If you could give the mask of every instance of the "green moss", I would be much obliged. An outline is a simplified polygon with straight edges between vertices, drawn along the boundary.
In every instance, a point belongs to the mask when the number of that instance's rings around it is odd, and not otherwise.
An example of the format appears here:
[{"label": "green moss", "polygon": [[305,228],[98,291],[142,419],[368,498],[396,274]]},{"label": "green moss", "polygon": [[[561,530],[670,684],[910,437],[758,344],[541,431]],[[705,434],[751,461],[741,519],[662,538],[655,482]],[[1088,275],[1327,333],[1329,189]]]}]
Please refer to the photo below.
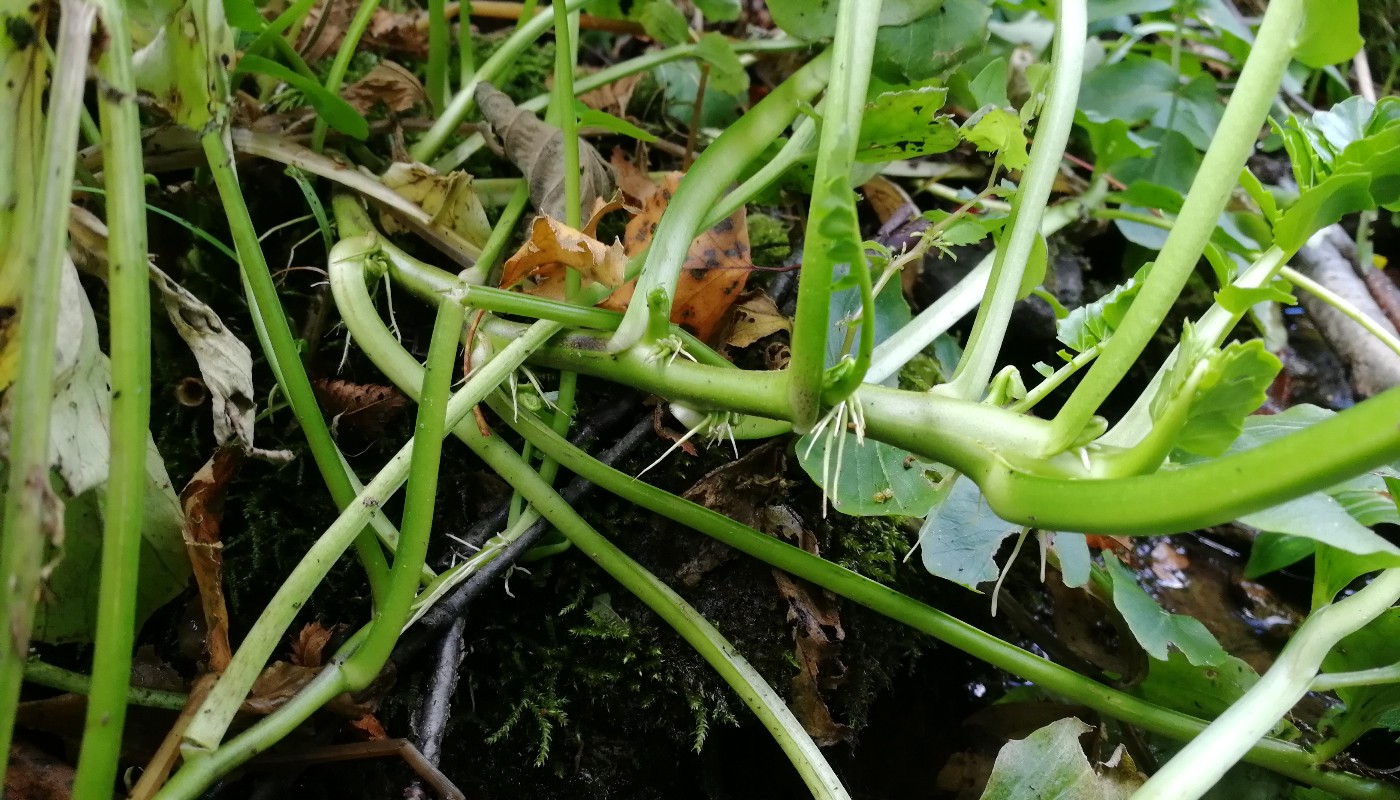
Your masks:
[{"label": "green moss", "polygon": [[774,217],[758,213],[750,213],[747,218],[748,231],[753,262],[759,266],[772,267],[781,266],[791,254],[791,248],[787,225]]},{"label": "green moss", "polygon": [[943,373],[937,360],[926,354],[920,353],[902,367],[899,373],[899,389],[915,391],[927,391],[934,386],[947,381],[947,377]]}]

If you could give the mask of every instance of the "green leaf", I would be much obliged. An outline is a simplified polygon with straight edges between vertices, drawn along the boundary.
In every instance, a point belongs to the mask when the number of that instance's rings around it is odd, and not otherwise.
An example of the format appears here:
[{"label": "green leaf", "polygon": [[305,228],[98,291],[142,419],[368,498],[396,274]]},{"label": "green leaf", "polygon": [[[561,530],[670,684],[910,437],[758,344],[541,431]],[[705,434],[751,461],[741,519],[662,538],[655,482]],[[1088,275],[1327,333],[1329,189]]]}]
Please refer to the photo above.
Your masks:
[{"label": "green leaf", "polygon": [[1056,326],[1058,339],[1074,351],[1082,352],[1109,339],[1123,319],[1140,287],[1139,278],[1145,272],[1146,266],[1139,273],[1094,302],[1073,310],[1063,319],[1057,321]]},{"label": "green leaf", "polygon": [[1279,359],[1267,351],[1262,340],[1255,339],[1244,343],[1234,342],[1211,358],[1211,366],[1196,385],[1187,419],[1176,439],[1176,448],[1201,455],[1217,456],[1226,451],[1242,430],[1244,419],[1267,400],[1266,391],[1281,368]]},{"label": "green leaf", "polygon": [[1247,579],[1254,579],[1292,565],[1315,554],[1317,545],[1312,539],[1269,532],[1262,532],[1252,542],[1249,556],[1244,575]]},{"label": "green leaf", "polygon": [[648,143],[657,141],[657,137],[650,133],[625,120],[603,111],[591,108],[575,98],[574,104],[576,116],[580,125],[600,128]]},{"label": "green leaf", "polygon": [[200,133],[211,125],[221,124],[227,115],[228,84],[225,65],[231,62],[234,49],[232,32],[226,21],[220,0],[190,0],[178,8],[165,22],[161,32],[134,54],[133,69],[137,88],[149,96],[151,101],[179,124]]},{"label": "green leaf", "polygon": [[[873,69],[874,76],[893,84],[911,84],[934,78],[941,78],[986,44],[988,36],[987,23],[991,9],[979,0],[945,0],[937,13],[930,13],[914,21],[882,27],[877,33]],[[901,6],[887,2],[882,7],[882,24],[892,5]],[[787,0],[797,5],[818,5],[811,0]],[[834,5],[836,0],[822,0]]]},{"label": "green leaf", "polygon": [[1129,124],[1121,119],[1113,118],[1098,121],[1090,119],[1083,111],[1076,113],[1076,123],[1088,132],[1094,156],[1094,167],[1097,173],[1111,171],[1116,164],[1129,159],[1141,159],[1150,158],[1153,154],[1152,150],[1135,140],[1131,134]]},{"label": "green leaf", "polygon": [[962,141],[957,126],[950,115],[939,115],[946,98],[947,90],[939,87],[922,87],[882,93],[864,107],[857,153],[858,161],[879,162],[900,160],[946,152],[957,146]]},{"label": "green leaf", "polygon": [[1304,24],[1294,47],[1294,58],[1312,68],[1322,68],[1349,60],[1360,50],[1364,43],[1359,33],[1359,14],[1356,0],[1304,0]]},{"label": "green leaf", "polygon": [[308,102],[329,125],[344,134],[359,140],[365,139],[368,135],[368,124],[364,117],[342,98],[328,91],[321,85],[272,60],[260,56],[246,55],[239,63],[239,71],[266,75],[286,83],[302,93]]},{"label": "green leaf", "polygon": [[[776,25],[793,37],[809,41],[828,39],[834,35],[839,7],[839,0],[769,0],[766,4]],[[880,26],[903,26],[936,12],[943,4],[942,0],[888,0],[882,4],[879,22]]]},{"label": "green leaf", "polygon": [[1227,656],[1218,663],[1207,666],[1193,664],[1181,652],[1173,651],[1165,660],[1150,660],[1147,678],[1133,689],[1134,694],[1157,705],[1204,719],[1216,718],[1258,682],[1260,676],[1247,663],[1233,656]]},{"label": "green leaf", "polygon": [[1375,564],[1374,569],[1400,565],[1400,548],[1355,520],[1336,499],[1319,491],[1240,518],[1240,522],[1265,532],[1299,537],[1350,553],[1367,556]]},{"label": "green leaf", "polygon": [[1285,211],[1274,229],[1275,243],[1286,252],[1293,252],[1302,247],[1314,233],[1352,213],[1377,207],[1369,191],[1371,181],[1368,176],[1359,174],[1332,175],[1301,194],[1297,201]]},{"label": "green leaf", "polygon": [[972,100],[971,107],[979,108],[987,106],[1006,108],[1013,106],[1007,93],[1009,63],[1005,57],[998,57],[984,66],[978,74],[966,84]]},{"label": "green leaf", "polygon": [[694,0],[694,4],[700,11],[706,20],[712,22],[731,22],[738,19],[742,10],[740,0]]},{"label": "green leaf", "polygon": [[1167,659],[1170,646],[1179,649],[1193,665],[1215,666],[1224,663],[1229,656],[1200,621],[1192,617],[1167,613],[1139,586],[1134,575],[1114,557],[1105,556],[1104,563],[1111,580],[1114,605],[1120,612],[1134,636],[1148,654],[1159,660]]},{"label": "green leaf", "polygon": [[225,16],[229,24],[238,29],[249,32],[258,32],[266,26],[266,21],[261,15],[252,0],[223,0],[223,7]]},{"label": "green leaf", "polygon": [[840,469],[835,469],[838,452],[827,450],[832,446],[830,437],[823,435],[813,439],[810,434],[799,439],[796,445],[799,463],[813,481],[822,486],[828,457],[834,471],[831,484],[824,486],[835,510],[853,516],[923,516],[939,501],[936,480],[929,475],[947,468],[922,460],[905,451],[869,438],[860,443],[852,432],[843,432],[844,443],[835,444],[840,450]]},{"label": "green leaf", "polygon": [[[1385,727],[1394,730],[1395,715],[1400,708],[1400,683],[1338,688],[1335,692],[1345,706],[1323,719],[1324,730],[1343,745],[1349,744],[1371,729]],[[1323,659],[1323,673],[1356,671],[1388,666],[1400,662],[1400,608],[1392,608],[1356,632],[1346,637]]]},{"label": "green leaf", "polygon": [[1059,558],[1061,575],[1065,586],[1076,588],[1087,584],[1091,576],[1092,560],[1085,535],[1080,533],[1060,532],[1052,532],[1052,546]]},{"label": "green leaf", "polygon": [[725,37],[716,33],[705,33],[696,44],[696,56],[710,66],[709,86],[719,91],[734,95],[742,95],[749,90],[749,77],[730,41]]},{"label": "green leaf", "polygon": [[649,37],[666,46],[674,46],[688,42],[690,35],[689,24],[685,17],[670,0],[649,0],[646,4],[632,14],[633,18],[641,24]]},{"label": "green leaf", "polygon": [[1027,260],[1017,295],[1018,300],[1027,298],[1045,279],[1048,261],[1048,252],[1046,243],[1043,236],[1038,231],[1032,244],[1032,248]]},{"label": "green leaf", "polygon": [[1215,301],[1228,311],[1242,314],[1255,304],[1262,302],[1276,302],[1286,305],[1296,305],[1296,297],[1289,291],[1287,282],[1277,279],[1262,287],[1244,288],[1230,284],[1225,286],[1215,294]]},{"label": "green leaf", "polygon": [[1001,519],[992,510],[973,481],[961,474],[949,489],[945,489],[942,501],[926,518],[919,535],[919,546],[924,566],[932,574],[975,590],[978,584],[995,580],[999,573],[994,558],[1005,538],[1021,530],[1020,526]]},{"label": "green leaf", "polygon": [[1029,163],[1028,144],[1019,116],[1002,108],[988,108],[974,115],[961,127],[961,136],[982,152],[995,152],[998,164],[1012,170],[1024,169]]},{"label": "green leaf", "polygon": [[1076,718],[1069,717],[1040,728],[1025,738],[1008,742],[999,752],[981,800],[1127,800],[1146,781],[1127,757],[1113,770],[1098,775],[1090,764],[1080,743],[1080,737],[1094,729]]},{"label": "green leaf", "polygon": [[[699,86],[700,68],[694,61],[686,60],[659,65],[652,73],[653,79],[661,87],[666,103],[666,113],[673,119],[686,126],[690,124]],[[734,95],[708,87],[702,99],[701,127],[725,127],[738,118],[741,100]]]},{"label": "green leaf", "polygon": [[1181,134],[1198,150],[1205,150],[1223,114],[1215,80],[1204,72],[1183,85],[1177,70],[1164,61],[1144,56],[1130,55],[1121,60],[1101,66],[1086,74],[1081,88],[1079,109],[1090,121],[1099,122],[1116,119],[1134,126],[1148,121],[1157,130]]}]

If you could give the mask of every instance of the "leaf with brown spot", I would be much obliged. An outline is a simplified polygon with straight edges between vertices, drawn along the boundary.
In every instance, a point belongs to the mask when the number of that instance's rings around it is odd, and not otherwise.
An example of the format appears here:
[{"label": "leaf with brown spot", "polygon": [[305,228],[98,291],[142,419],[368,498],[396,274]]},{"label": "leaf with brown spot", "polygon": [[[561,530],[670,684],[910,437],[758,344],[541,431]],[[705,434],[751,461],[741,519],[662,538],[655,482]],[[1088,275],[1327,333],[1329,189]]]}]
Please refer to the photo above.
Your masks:
[{"label": "leaf with brown spot", "polygon": [[320,667],[324,665],[324,649],[336,630],[335,626],[328,628],[315,621],[304,626],[299,633],[297,639],[293,644],[290,656],[291,663],[298,666],[307,667]]},{"label": "leaf with brown spot", "polygon": [[222,556],[221,525],[224,501],[228,487],[243,460],[242,450],[234,446],[226,446],[217,450],[211,458],[191,479],[181,493],[180,500],[184,513],[182,532],[186,550],[198,588],[206,629],[205,641],[211,672],[223,673],[232,657],[229,639],[229,620],[222,583]]},{"label": "leaf with brown spot", "polygon": [[[380,178],[383,184],[405,198],[417,204],[432,217],[432,222],[451,229],[467,241],[478,246],[484,245],[490,234],[491,228],[480,200],[473,188],[471,176],[464,172],[455,171],[442,175],[426,165],[406,162],[394,162]],[[393,234],[409,230],[388,213],[383,211],[379,217],[386,233]]]},{"label": "leaf with brown spot", "polygon": [[[696,238],[688,251],[672,304],[672,322],[683,325],[703,341],[713,340],[730,308],[742,293],[752,267],[745,211],[742,207],[733,214]],[[649,244],[656,227],[684,173],[674,172],[666,176],[658,191],[646,200],[640,213],[628,222],[624,239],[628,255],[636,255]],[[599,305],[604,308],[621,311],[625,309],[631,300],[634,282],[630,282]]]},{"label": "leaf with brown spot", "polygon": [[626,271],[627,257],[621,242],[606,245],[582,232],[549,217],[536,217],[532,225],[530,236],[518,251],[504,264],[501,287],[508,288],[529,277],[540,275],[542,280],[531,293],[552,297],[556,292],[540,290],[554,279],[558,284],[558,294],[562,296],[563,267],[578,270],[586,283],[600,283],[611,287],[620,284]]},{"label": "leaf with brown spot", "polygon": [[741,348],[746,347],[765,337],[778,332],[791,330],[791,321],[781,314],[772,298],[761,292],[748,295],[733,306],[723,339],[726,345]]},{"label": "leaf with brown spot", "polygon": [[361,79],[342,90],[341,97],[362,114],[366,114],[381,104],[392,113],[400,113],[427,104],[427,98],[424,88],[416,76],[403,66],[388,60],[382,60]]}]

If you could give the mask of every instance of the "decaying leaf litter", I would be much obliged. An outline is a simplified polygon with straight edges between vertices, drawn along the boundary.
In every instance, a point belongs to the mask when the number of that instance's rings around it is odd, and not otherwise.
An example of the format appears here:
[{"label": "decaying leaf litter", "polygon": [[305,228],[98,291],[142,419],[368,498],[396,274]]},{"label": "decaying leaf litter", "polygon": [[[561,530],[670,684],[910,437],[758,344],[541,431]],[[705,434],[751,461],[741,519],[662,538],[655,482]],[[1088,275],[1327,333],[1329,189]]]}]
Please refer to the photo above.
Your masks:
[{"label": "decaying leaf litter", "polygon": [[[735,461],[714,445],[674,454],[648,479],[770,535],[960,612],[1004,636],[1162,704],[1206,668],[1239,674],[1233,696],[1212,683],[1200,696],[1233,700],[1263,671],[1309,604],[1286,579],[1250,580],[1266,572],[1254,547],[1247,580],[1241,567],[1252,538],[1306,535],[1261,514],[1205,538],[1235,556],[1223,562],[1166,539],[1143,548],[1090,536],[1105,565],[1084,591],[1039,586],[1032,540],[1011,564],[995,545],[1014,531],[945,466],[861,437],[856,425],[831,440],[749,448]],[[684,70],[606,84],[579,99],[602,112],[599,145],[581,144],[580,228],[567,225],[562,132],[483,80],[474,91],[490,150],[452,167],[419,163],[405,151],[431,114],[420,70],[429,49],[423,15],[377,9],[359,46],[368,59],[338,96],[375,131],[367,147],[333,135],[330,145],[408,203],[411,219],[381,206],[380,230],[416,254],[412,231],[441,230],[438,245],[464,253],[488,247],[497,213],[485,186],[522,174],[529,210],[503,252],[501,273],[472,279],[538,299],[569,300],[569,273],[612,290],[597,307],[623,313],[634,300],[631,274],[680,188],[693,150],[791,71],[780,59],[762,60],[736,84],[727,39],[772,22],[763,9],[699,2],[690,21],[665,0],[632,9],[617,45],[642,50],[695,38],[717,52]],[[999,724],[977,728],[984,694],[1000,695],[1011,683],[968,660],[951,668],[970,689],[942,706],[942,724],[995,732],[970,750],[945,742],[941,768],[925,755],[889,775],[870,774],[868,760],[908,724],[891,706],[921,707],[950,672],[867,611],[779,569],[765,575],[719,544],[687,549],[683,530],[603,502],[586,511],[653,572],[681,584],[693,606],[723,629],[783,696],[807,733],[877,794],[933,782],[946,797],[1026,797],[1027,763],[1055,762],[1054,778],[1083,796],[1124,797],[1155,767],[1154,748],[1137,739],[1084,751],[1084,732],[1109,745],[1102,717],[1030,692],[1008,702]],[[446,741],[445,775],[480,790],[485,772],[529,792],[580,792],[586,784],[654,788],[678,779],[634,767],[696,748],[739,760],[750,723],[724,688],[638,605],[547,535],[533,565],[483,593],[466,625],[475,647],[459,669],[477,706],[454,705],[458,733]],[[230,650],[295,557],[296,543],[275,541],[278,530],[329,512],[290,416],[258,357],[238,282],[205,244],[155,241],[151,281],[185,350],[175,361],[209,390],[196,433],[153,425],[140,613],[155,627],[202,626],[201,642],[181,654],[165,633],[143,632],[170,690],[227,667]],[[944,239],[900,275],[884,275],[873,308],[880,343],[911,319],[910,302],[954,262],[976,263],[979,238],[1001,227],[995,203],[979,207],[977,224],[944,231],[942,220],[1028,165],[1023,82],[1005,63],[967,57],[986,45],[984,28],[960,42],[924,31],[918,13],[899,4],[885,31],[943,37],[948,62],[934,68],[905,51],[878,55],[890,91],[872,90],[856,158],[879,169],[889,159],[907,167],[891,193],[864,175],[872,265],[891,260],[929,222]],[[782,185],[704,231],[688,246],[669,319],[742,366],[783,364],[799,260],[756,266],[755,215],[765,235],[799,242],[810,172],[796,168]],[[308,365],[317,399],[351,465],[366,478],[407,433],[406,396],[382,378],[333,320],[317,317],[317,210],[277,168],[244,167],[287,193],[250,198],[270,257],[288,259],[278,278],[288,312],[306,340],[325,339]],[[92,589],[79,599],[106,476],[87,451],[106,414],[98,336],[100,286],[68,269],[64,325],[83,334],[60,341],[61,407],[73,417],[55,428],[57,472],[67,513],[36,631],[46,659],[73,660],[58,644],[91,637]],[[304,689],[362,616],[367,592],[342,568],[337,580],[254,684],[244,714],[270,714]],[[411,733],[407,716],[427,667],[406,657],[360,695],[335,698],[305,730],[315,738],[354,741]],[[1332,540],[1358,552],[1391,555],[1366,527],[1396,521],[1385,491],[1391,470],[1311,501],[1302,520],[1332,523]],[[285,92],[268,67],[242,102],[269,140],[304,134],[330,102]],[[439,510],[441,528],[459,530],[512,499],[469,455],[449,452],[443,473],[458,501]],[[1151,245],[1143,223],[1082,223],[1050,246],[1046,299],[1070,302],[1059,264],[1089,250]],[[350,28],[348,8],[316,6],[303,20],[294,50],[310,65],[330,59]],[[71,236],[76,267],[100,280],[107,235],[92,206],[73,208]],[[951,379],[961,337],[943,336],[892,382],[922,388]],[[431,324],[385,280],[376,298],[405,346],[421,357]],[[833,365],[851,345],[861,303],[852,273],[838,280],[828,341]],[[1281,410],[1311,400],[1307,382],[1331,368],[1290,354],[1269,398]],[[1166,158],[1115,169],[1126,207],[1153,194]],[[1303,724],[1344,729],[1353,740],[1384,719],[1302,707]],[[677,788],[703,779],[746,797],[760,789],[727,770],[688,761]],[[828,37],[835,23],[776,2],[773,16],[790,34]],[[579,421],[637,396],[584,378]],[[1023,340],[1054,349],[1037,324],[1055,304],[1026,299],[1015,314]],[[984,597],[931,580],[905,552],[923,537],[922,563],[931,573],[995,595],[1011,608],[988,620]],[[553,374],[536,371],[510,379],[548,410],[560,392]],[[938,162],[966,170],[965,184],[953,198],[924,183]],[[404,769],[367,766],[347,786],[402,786]],[[1102,167],[1132,150],[1100,151],[1097,127],[1142,120],[1088,118],[1088,142]],[[180,591],[191,563],[199,593],[185,611],[155,609]],[[1062,534],[1049,570],[1070,576],[1079,543]],[[1096,339],[1072,339],[1081,353],[1111,336],[1117,318],[1089,317]],[[624,464],[634,475],[669,445],[659,436]],[[1208,120],[1212,103],[1195,83],[1182,102]],[[172,209],[221,237],[218,216]],[[1346,564],[1333,567],[1338,589],[1367,570]],[[1211,600],[1171,596],[1186,585],[1221,593]],[[987,9],[972,1],[948,4],[974,22]],[[1009,403],[1026,397],[1018,377],[1000,384]],[[1126,276],[1096,269],[1072,278],[1114,283]],[[310,767],[321,792],[345,780]],[[199,171],[159,175],[202,188]],[[43,726],[32,727],[75,742],[79,729]],[[629,139],[623,126],[646,129],[654,147]],[[1105,116],[1110,85],[1087,102]],[[1389,702],[1384,693],[1360,693],[1346,702]],[[158,742],[160,720],[133,718]],[[167,476],[166,462],[204,468]],[[1333,669],[1384,666],[1362,657]],[[291,216],[305,216],[282,233],[270,229]],[[273,779],[252,777],[248,785],[269,792]],[[1262,419],[1242,435],[1269,435]],[[952,87],[915,85],[937,75]],[[998,47],[1015,37],[993,26]],[[504,424],[481,430],[510,438]],[[1117,648],[1134,657],[1104,661]],[[166,575],[150,573],[156,553]]]}]

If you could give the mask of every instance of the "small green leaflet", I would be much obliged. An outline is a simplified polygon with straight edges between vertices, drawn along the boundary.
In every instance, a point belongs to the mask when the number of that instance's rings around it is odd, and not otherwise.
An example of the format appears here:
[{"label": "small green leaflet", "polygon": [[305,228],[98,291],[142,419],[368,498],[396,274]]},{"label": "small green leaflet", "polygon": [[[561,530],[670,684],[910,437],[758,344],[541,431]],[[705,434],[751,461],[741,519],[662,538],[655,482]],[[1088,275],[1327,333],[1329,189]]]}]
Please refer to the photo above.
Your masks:
[{"label": "small green leaflet", "polygon": [[1181,651],[1192,664],[1211,666],[1223,663],[1229,656],[1201,622],[1193,617],[1167,613],[1139,586],[1135,577],[1116,557],[1105,556],[1104,564],[1112,583],[1114,604],[1145,651],[1155,659],[1163,660],[1168,657],[1169,647],[1174,647]]},{"label": "small green leaflet", "polygon": [[1140,281],[1151,264],[1147,264],[1139,270],[1138,274],[1092,303],[1073,310],[1064,318],[1056,322],[1057,339],[1076,352],[1082,352],[1107,340],[1121,323],[1140,287]]},{"label": "small green leaflet", "polygon": [[963,138],[975,145],[980,152],[995,152],[997,164],[1011,170],[1022,170],[1029,164],[1028,143],[1019,116],[1003,108],[989,108],[979,112],[969,119],[961,128]]},{"label": "small green leaflet", "polygon": [[695,0],[694,5],[699,9],[706,20],[713,22],[731,22],[737,20],[741,12],[740,0]]},{"label": "small green leaflet", "polygon": [[[1395,730],[1396,711],[1400,711],[1400,684],[1391,683],[1366,686],[1337,688],[1335,692],[1345,705],[1323,719],[1323,724],[1329,735],[1341,741],[1330,746],[1348,745],[1373,728],[1385,727]],[[1340,642],[1323,661],[1323,672],[1347,672],[1389,666],[1400,661],[1400,608],[1392,608]]]},{"label": "small green leaflet", "polygon": [[1359,17],[1357,0],[1304,0],[1304,25],[1294,45],[1294,58],[1308,66],[1319,69],[1349,60],[1362,48],[1363,40],[1359,33]]},{"label": "small green leaflet", "polygon": [[666,46],[673,46],[686,43],[689,39],[690,29],[685,16],[668,0],[649,0],[638,10],[633,10],[632,18],[641,24],[649,37]]},{"label": "small green leaflet", "polygon": [[575,99],[575,110],[578,121],[581,126],[598,127],[648,143],[658,141],[654,135],[625,120],[603,111],[588,107],[579,100]]},{"label": "small green leaflet", "polygon": [[949,115],[939,115],[946,99],[947,90],[939,87],[923,87],[881,93],[866,105],[863,115],[857,153],[858,160],[869,162],[893,161],[946,152],[957,146],[962,139],[957,126]]},{"label": "small green leaflet", "polygon": [[711,86],[719,91],[734,95],[741,95],[749,90],[749,77],[730,41],[722,35],[715,33],[705,33],[696,44],[695,56],[705,62],[710,68],[708,81]]},{"label": "small green leaflet", "polygon": [[260,56],[246,55],[239,61],[239,71],[260,74],[274,78],[287,84],[303,94],[310,105],[325,119],[327,124],[339,131],[358,140],[364,140],[368,135],[368,122],[349,103],[313,81],[272,60]]},{"label": "small green leaflet", "polygon": [[1125,757],[1112,769],[1100,774],[1091,766],[1080,743],[1080,737],[1094,729],[1075,717],[1066,717],[1039,729],[1025,738],[1008,742],[999,752],[981,800],[1128,800],[1145,781],[1129,757]]},{"label": "small green leaflet", "polygon": [[1225,452],[1241,432],[1244,419],[1263,404],[1267,398],[1266,391],[1281,368],[1279,359],[1267,351],[1262,340],[1255,339],[1244,343],[1234,342],[1211,358],[1211,366],[1196,386],[1187,419],[1176,440],[1176,447],[1185,451],[1208,456],[1217,456]]}]

